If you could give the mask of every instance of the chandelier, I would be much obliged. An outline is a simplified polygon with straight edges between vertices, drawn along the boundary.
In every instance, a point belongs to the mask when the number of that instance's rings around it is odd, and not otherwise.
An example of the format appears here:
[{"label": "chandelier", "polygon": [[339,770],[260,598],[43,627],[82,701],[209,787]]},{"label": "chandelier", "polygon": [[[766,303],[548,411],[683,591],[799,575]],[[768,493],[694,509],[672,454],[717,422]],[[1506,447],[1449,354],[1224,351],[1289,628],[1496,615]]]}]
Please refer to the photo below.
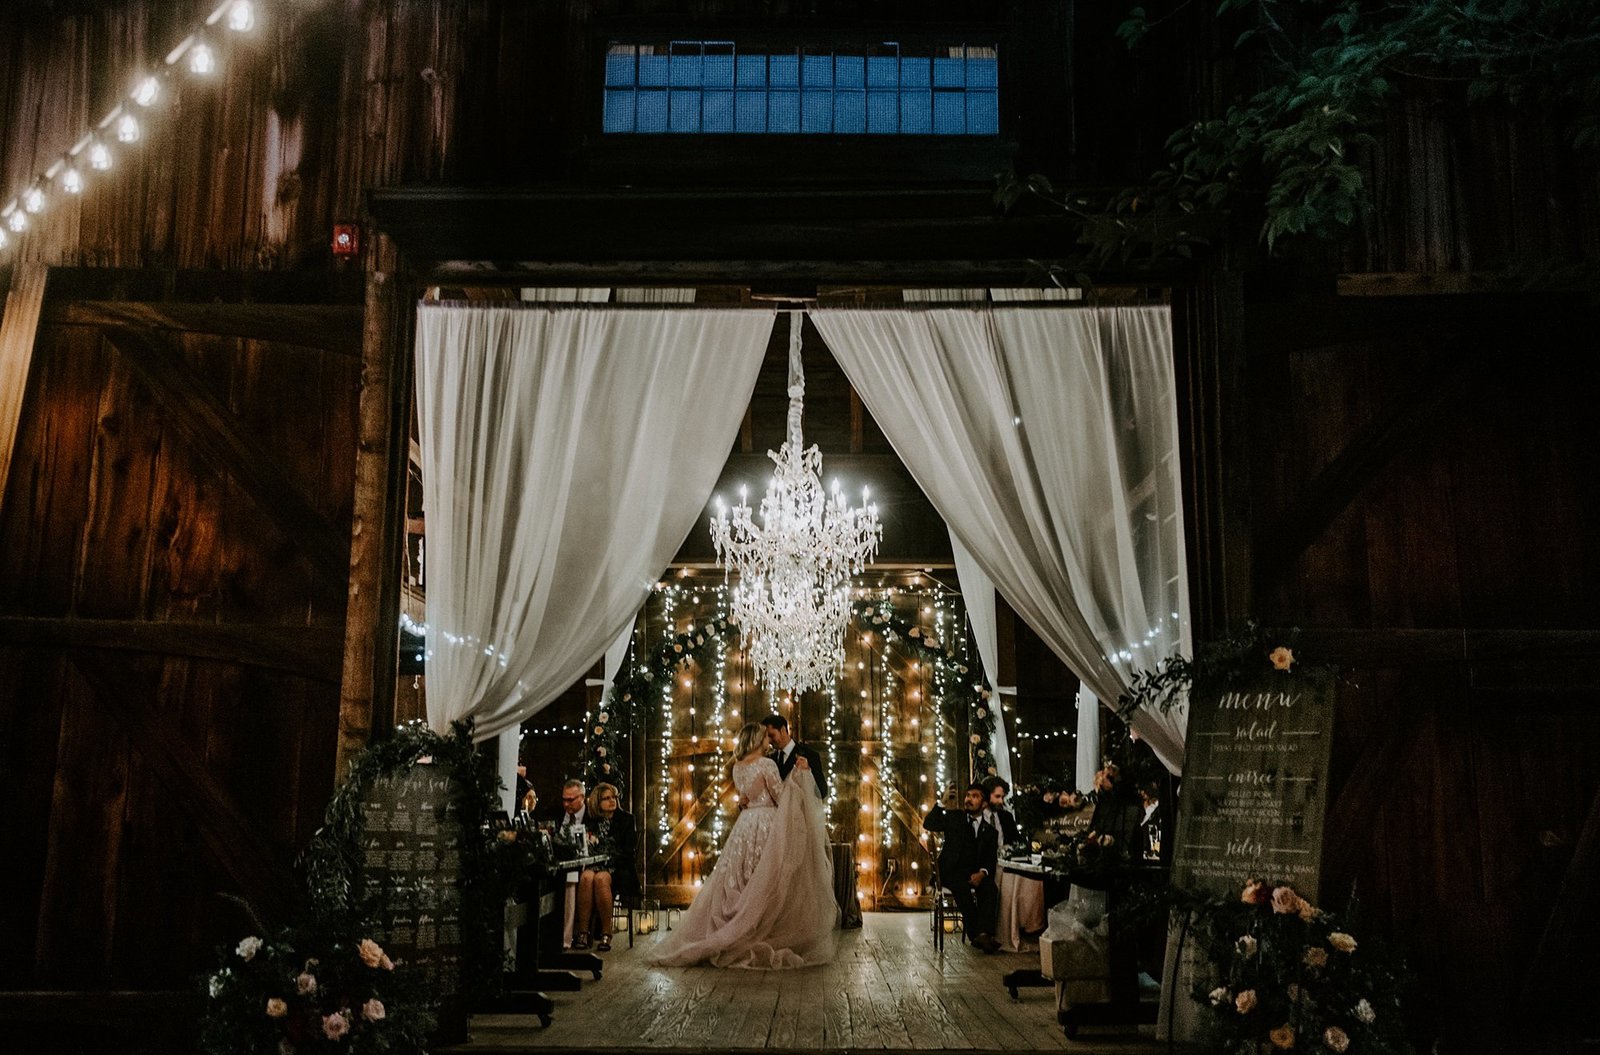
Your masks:
[{"label": "chandelier", "polygon": [[826,494],[820,480],[821,456],[818,446],[804,447],[802,433],[804,382],[801,355],[801,312],[790,313],[787,438],[778,451],[767,451],[777,468],[755,519],[741,486],[740,502],[729,511],[718,498],[710,527],[720,564],[739,577],[731,596],[730,616],[742,630],[743,643],[757,678],[772,694],[823,689],[835,683],[844,661],[843,635],[849,615],[849,583],[876,551],[881,535],[875,504],[869,504],[864,487],[861,508],[850,508],[836,480]]}]

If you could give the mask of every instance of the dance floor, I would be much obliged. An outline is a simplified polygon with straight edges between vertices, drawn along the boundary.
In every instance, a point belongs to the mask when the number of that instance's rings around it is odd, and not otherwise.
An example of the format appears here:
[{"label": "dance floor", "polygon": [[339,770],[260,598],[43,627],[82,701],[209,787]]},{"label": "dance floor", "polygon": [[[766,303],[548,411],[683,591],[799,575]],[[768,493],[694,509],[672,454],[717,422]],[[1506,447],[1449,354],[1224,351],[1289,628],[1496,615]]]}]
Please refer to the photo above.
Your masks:
[{"label": "dance floor", "polygon": [[625,936],[606,958],[603,980],[585,983],[581,992],[550,994],[556,1005],[553,1024],[543,1029],[533,1017],[498,1015],[473,1018],[470,1043],[454,1052],[710,1051],[853,1051],[869,1049],[902,1049],[922,1052],[1060,1050],[1138,1055],[1159,1050],[1150,1032],[1086,1030],[1069,1043],[1057,1023],[1053,989],[1023,989],[1014,1003],[1000,981],[1008,971],[1038,966],[1038,953],[983,955],[951,935],[941,955],[933,946],[927,913],[867,913],[863,929],[842,932],[839,958],[831,965],[788,972],[649,967],[643,958],[658,935],[641,938],[628,950]]}]

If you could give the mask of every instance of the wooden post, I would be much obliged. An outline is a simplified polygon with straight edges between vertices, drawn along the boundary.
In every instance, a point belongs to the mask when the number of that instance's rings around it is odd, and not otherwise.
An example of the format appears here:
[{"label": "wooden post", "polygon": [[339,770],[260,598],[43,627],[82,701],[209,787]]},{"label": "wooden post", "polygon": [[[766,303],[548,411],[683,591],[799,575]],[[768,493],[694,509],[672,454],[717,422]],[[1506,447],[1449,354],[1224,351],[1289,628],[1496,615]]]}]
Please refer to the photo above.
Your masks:
[{"label": "wooden post", "polygon": [[335,782],[343,780],[350,763],[374,735],[382,737],[393,725],[401,580],[400,556],[404,529],[404,486],[408,463],[412,362],[411,343],[413,311],[410,282],[395,273],[374,272],[368,275],[365,302],[359,420],[344,657],[336,754]]},{"label": "wooden post", "polygon": [[49,268],[39,263],[21,263],[16,266],[0,327],[0,503],[3,501],[38,329]]}]

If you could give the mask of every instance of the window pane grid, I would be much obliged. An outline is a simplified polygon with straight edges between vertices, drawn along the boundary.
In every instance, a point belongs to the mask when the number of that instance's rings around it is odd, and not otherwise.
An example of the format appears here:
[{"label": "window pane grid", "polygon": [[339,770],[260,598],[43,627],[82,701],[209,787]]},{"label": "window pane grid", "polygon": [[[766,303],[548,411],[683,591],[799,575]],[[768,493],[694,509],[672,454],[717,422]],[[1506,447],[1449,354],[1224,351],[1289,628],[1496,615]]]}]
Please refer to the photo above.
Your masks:
[{"label": "window pane grid", "polygon": [[615,43],[607,51],[604,70],[603,129],[606,134],[825,134],[993,136],[999,134],[998,63],[995,47],[966,45],[910,48],[891,41],[848,52],[813,47],[740,49],[733,41],[673,41],[663,46]]}]

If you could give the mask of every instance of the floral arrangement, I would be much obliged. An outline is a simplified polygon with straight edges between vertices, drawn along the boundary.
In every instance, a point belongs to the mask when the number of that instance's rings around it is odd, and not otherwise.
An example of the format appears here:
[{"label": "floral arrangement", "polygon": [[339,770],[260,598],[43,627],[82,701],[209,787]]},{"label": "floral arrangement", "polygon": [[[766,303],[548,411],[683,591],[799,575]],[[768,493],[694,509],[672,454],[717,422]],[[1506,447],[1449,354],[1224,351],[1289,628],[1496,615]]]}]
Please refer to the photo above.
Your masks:
[{"label": "floral arrangement", "polygon": [[1197,936],[1215,971],[1211,980],[1198,985],[1194,997],[1206,1009],[1203,1026],[1209,1050],[1246,1055],[1281,1052],[1357,1053],[1402,1053],[1411,1051],[1399,1006],[1405,973],[1392,958],[1352,935],[1340,920],[1301,897],[1292,886],[1251,879],[1234,898],[1209,899],[1191,898]]},{"label": "floral arrangement", "polygon": [[232,949],[221,950],[222,966],[205,980],[205,1009],[200,1048],[209,1055],[290,1055],[321,1052],[362,1053],[422,1053],[436,1022],[430,1004],[404,966],[392,961],[377,942],[368,937],[347,936],[321,941],[306,933],[285,932],[274,939],[247,936]]}]

